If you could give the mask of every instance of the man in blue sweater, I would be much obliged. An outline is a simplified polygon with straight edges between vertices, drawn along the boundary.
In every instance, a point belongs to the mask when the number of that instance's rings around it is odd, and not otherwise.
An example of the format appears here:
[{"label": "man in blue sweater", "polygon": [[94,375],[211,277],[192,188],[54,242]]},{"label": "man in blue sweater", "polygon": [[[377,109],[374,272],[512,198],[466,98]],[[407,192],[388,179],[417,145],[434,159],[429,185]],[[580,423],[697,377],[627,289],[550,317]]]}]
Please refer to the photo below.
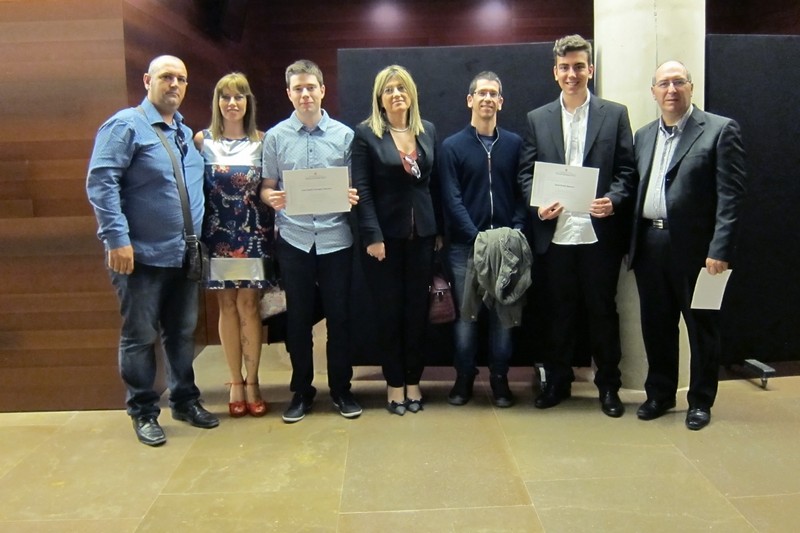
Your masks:
[{"label": "man in blue sweater", "polygon": [[[522,141],[518,135],[497,126],[497,114],[502,108],[503,101],[501,80],[494,72],[484,71],[475,76],[470,85],[466,102],[472,113],[470,125],[444,140],[439,168],[447,234],[449,238],[448,257],[453,274],[455,301],[458,307],[462,306],[468,258],[472,257],[474,243],[479,231],[505,227],[523,229],[527,210],[517,180],[519,155]],[[455,348],[454,365],[457,371],[457,378],[448,398],[449,404],[464,405],[471,399],[476,371],[478,324],[469,317],[460,317],[455,324]],[[515,402],[508,385],[507,375],[512,349],[512,330],[503,327],[496,313],[489,311],[489,359],[490,381],[494,404],[499,407],[510,407]]]}]

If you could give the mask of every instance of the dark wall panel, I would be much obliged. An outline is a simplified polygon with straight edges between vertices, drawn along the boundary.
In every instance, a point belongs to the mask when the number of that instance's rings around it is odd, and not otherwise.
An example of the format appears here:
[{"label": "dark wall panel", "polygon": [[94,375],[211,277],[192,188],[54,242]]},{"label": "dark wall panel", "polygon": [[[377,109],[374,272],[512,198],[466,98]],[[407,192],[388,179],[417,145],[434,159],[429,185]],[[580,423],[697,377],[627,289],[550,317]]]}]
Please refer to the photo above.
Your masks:
[{"label": "dark wall panel", "polygon": [[[469,124],[470,112],[466,104],[469,83],[476,74],[484,70],[497,72],[503,82],[504,105],[499,117],[499,125],[521,134],[524,130],[526,113],[557,98],[560,91],[552,75],[552,44],[548,42],[510,45],[482,46],[455,46],[408,48],[344,49],[338,52],[339,86],[340,94],[348,96],[339,101],[340,118],[351,126],[365,119],[371,110],[371,94],[375,75],[388,64],[401,64],[412,73],[418,88],[422,116],[435,124],[440,141]],[[371,301],[357,256],[354,265],[352,320],[354,345],[352,351],[355,364],[377,364],[376,353],[373,347],[371,320],[375,303]],[[517,347],[512,363],[530,366],[543,333],[537,330],[542,322],[536,314],[534,305],[526,310],[524,328],[517,328]],[[450,326],[430,326],[426,346],[426,360],[429,365],[452,365],[452,334]],[[534,285],[529,296],[534,301],[545,285],[540,273],[536,272]]]},{"label": "dark wall panel", "polygon": [[552,75],[552,43],[534,43],[508,45],[364,49],[343,49],[338,52],[339,83],[340,93],[348,96],[339,101],[340,117],[348,124],[353,125],[365,119],[371,111],[371,94],[375,75],[383,68],[392,64],[402,65],[410,71],[418,87],[421,115],[435,124],[440,140],[464,127],[470,121],[470,111],[465,105],[470,81],[479,71],[490,70],[497,72],[503,83],[504,104],[499,116],[499,125],[521,134],[524,129],[526,112],[556,98],[560,90]]},{"label": "dark wall panel", "polygon": [[800,233],[800,217],[796,214],[800,201],[800,151],[796,148],[800,134],[800,71],[787,67],[787,60],[800,56],[800,36],[712,35],[707,38],[706,106],[709,111],[736,119],[742,127],[748,166],[748,195],[742,215],[737,254],[723,312],[724,326],[723,334],[724,358],[729,361],[756,358],[763,361],[797,360],[800,356],[800,317],[798,272],[800,268],[800,249],[797,244]]}]

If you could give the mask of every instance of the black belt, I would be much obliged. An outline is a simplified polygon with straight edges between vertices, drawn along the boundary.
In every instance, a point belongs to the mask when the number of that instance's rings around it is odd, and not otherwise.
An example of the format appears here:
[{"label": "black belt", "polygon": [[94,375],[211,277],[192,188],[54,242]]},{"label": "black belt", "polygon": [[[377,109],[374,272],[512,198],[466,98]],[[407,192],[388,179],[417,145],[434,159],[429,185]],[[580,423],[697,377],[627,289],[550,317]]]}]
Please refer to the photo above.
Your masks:
[{"label": "black belt", "polygon": [[646,219],[652,227],[658,229],[665,230],[669,228],[667,219]]}]

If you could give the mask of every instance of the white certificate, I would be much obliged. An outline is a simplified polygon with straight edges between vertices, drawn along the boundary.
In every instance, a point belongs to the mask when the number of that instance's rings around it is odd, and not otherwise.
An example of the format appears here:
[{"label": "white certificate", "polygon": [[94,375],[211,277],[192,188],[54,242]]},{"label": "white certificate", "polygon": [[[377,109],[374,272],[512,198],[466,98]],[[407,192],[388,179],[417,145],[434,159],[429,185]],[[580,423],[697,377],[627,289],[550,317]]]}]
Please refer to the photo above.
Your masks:
[{"label": "white certificate", "polygon": [[287,170],[283,172],[283,188],[286,193],[286,202],[285,209],[287,215],[321,214],[347,212],[351,207],[349,200],[349,173],[347,167],[329,167],[327,168],[320,168],[296,170]]},{"label": "white certificate", "polygon": [[588,167],[582,167],[536,161],[534,167],[532,188],[530,202],[531,206],[546,206],[558,201],[563,205],[566,211],[590,213],[591,203],[596,199],[596,193],[599,169]]},{"label": "white certificate", "polygon": [[723,297],[732,270],[730,269],[715,275],[710,275],[704,267],[699,272],[691,304],[691,309],[701,309],[720,310]]}]

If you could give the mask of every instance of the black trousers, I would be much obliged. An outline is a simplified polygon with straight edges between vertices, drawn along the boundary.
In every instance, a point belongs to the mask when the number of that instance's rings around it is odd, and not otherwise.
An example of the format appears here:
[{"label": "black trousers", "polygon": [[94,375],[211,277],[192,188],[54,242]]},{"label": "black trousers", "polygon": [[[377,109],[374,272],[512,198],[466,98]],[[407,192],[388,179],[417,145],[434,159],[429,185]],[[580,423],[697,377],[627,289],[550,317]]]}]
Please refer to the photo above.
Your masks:
[{"label": "black trousers", "polygon": [[338,394],[350,390],[353,371],[349,355],[349,299],[352,268],[352,248],[326,254],[317,254],[315,247],[308,252],[298,249],[279,238],[277,242],[277,254],[287,301],[287,334],[286,345],[289,352],[293,370],[290,387],[291,391],[306,394],[311,392],[314,373],[312,328],[315,322],[315,292],[318,285],[322,301],[327,327],[327,344],[326,348],[328,383],[331,394]]},{"label": "black trousers", "polygon": [[720,320],[718,311],[691,309],[690,305],[701,264],[695,269],[688,269],[672,255],[669,231],[648,227],[642,236],[639,255],[634,268],[640,300],[642,330],[649,368],[645,386],[648,399],[669,401],[674,399],[677,391],[679,374],[679,320],[682,313],[687,329],[691,354],[689,391],[687,396],[690,408],[712,408],[718,388],[718,370],[720,358]]},{"label": "black trousers", "polygon": [[416,237],[412,239],[385,239],[386,258],[380,262],[365,253],[362,259],[364,274],[375,304],[378,344],[377,349],[382,361],[383,372],[388,385],[394,387],[419,384],[424,367],[424,356],[422,348],[428,322],[429,288],[432,276],[434,237]]},{"label": "black trousers", "polygon": [[601,242],[591,244],[567,245],[550,244],[545,254],[539,257],[544,264],[549,287],[547,301],[533,303],[547,309],[549,324],[548,333],[542,358],[549,383],[558,388],[567,389],[574,378],[571,367],[577,334],[577,320],[581,306],[585,306],[588,320],[590,351],[597,367],[594,382],[600,391],[617,391],[621,385],[621,375],[619,369],[621,354],[619,331],[619,319],[616,306],[616,293],[622,256],[618,249]]}]

